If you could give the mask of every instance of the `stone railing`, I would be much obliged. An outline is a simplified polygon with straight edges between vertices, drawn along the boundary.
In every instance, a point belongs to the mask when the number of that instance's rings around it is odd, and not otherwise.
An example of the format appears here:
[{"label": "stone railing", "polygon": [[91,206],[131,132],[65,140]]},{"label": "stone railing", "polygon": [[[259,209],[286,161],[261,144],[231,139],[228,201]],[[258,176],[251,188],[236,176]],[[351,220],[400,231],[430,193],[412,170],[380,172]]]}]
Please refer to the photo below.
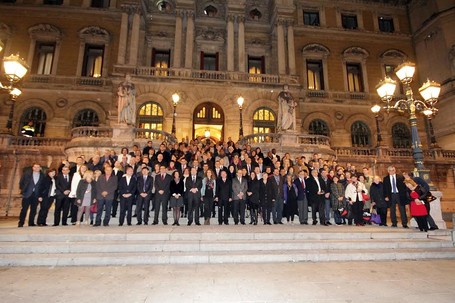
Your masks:
[{"label": "stone railing", "polygon": [[105,78],[83,77],[54,76],[56,75],[38,75],[34,74],[29,76],[24,84],[28,87],[35,88],[39,88],[50,84],[54,85],[58,85],[61,87],[66,87],[75,89],[79,89],[82,87],[88,88],[86,87],[99,88],[105,88],[110,90],[110,88],[112,85],[112,80]]},{"label": "stone railing", "polygon": [[280,141],[280,135],[275,133],[263,133],[261,134],[253,134],[245,136],[238,142],[242,145],[246,144],[251,145],[252,145],[260,143],[279,143]]},{"label": "stone railing", "polygon": [[365,147],[366,148],[360,147],[333,147],[332,149],[334,150],[337,156],[350,156],[355,157],[364,156],[369,157],[378,155],[377,154],[377,149],[373,148]]},{"label": "stone railing", "polygon": [[302,145],[310,145],[325,146],[329,148],[330,148],[330,138],[326,136],[318,135],[299,135],[298,138],[298,143]]},{"label": "stone railing", "polygon": [[240,72],[217,71],[203,70],[197,70],[178,68],[169,68],[165,69],[161,68],[143,66],[139,67],[132,67],[116,65],[113,70],[113,74],[117,76],[124,76],[125,74],[129,74],[133,76],[144,77],[153,77],[185,80],[183,79],[208,81],[206,80],[215,81],[227,81],[241,83],[254,83],[269,84],[273,85],[278,84],[298,84],[300,79],[296,76],[281,75],[267,74],[252,74]]},{"label": "stone railing", "polygon": [[44,147],[64,147],[67,143],[69,140],[65,138],[56,138],[34,137],[29,137],[15,136],[10,138],[10,145],[13,146]]},{"label": "stone railing", "polygon": [[[269,143],[279,145],[282,143],[282,134],[276,133],[262,133],[260,134],[254,134],[248,135],[242,138],[239,142],[241,145],[246,144],[254,146],[256,144],[261,144],[259,143],[265,144]],[[330,149],[330,138],[325,136],[317,135],[296,135],[297,142],[296,143],[301,146],[324,146]]]},{"label": "stone railing", "polygon": [[146,129],[136,128],[135,131],[135,139],[146,140],[157,140],[163,142],[171,143],[175,143],[178,141],[177,140],[174,135],[164,131],[154,130],[150,129]]},{"label": "stone railing", "polygon": [[87,126],[89,127],[81,127],[73,128],[71,131],[71,137],[74,138],[85,138],[89,137],[102,138],[111,138],[113,134],[113,132],[112,128],[106,127],[93,127]]}]

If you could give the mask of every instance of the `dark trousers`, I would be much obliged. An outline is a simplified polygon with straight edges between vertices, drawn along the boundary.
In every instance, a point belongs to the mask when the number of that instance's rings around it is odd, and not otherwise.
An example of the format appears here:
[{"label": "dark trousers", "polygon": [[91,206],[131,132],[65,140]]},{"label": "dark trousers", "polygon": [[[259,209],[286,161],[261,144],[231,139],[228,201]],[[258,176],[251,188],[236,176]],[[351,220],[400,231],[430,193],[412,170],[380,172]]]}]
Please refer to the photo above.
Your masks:
[{"label": "dark trousers", "polygon": [[112,217],[116,217],[117,212],[119,203],[119,198],[117,192],[114,195],[114,199],[112,205]]},{"label": "dark trousers", "polygon": [[103,220],[103,224],[104,226],[108,226],[110,220],[112,205],[112,200],[103,198],[103,199],[98,200],[97,212],[95,224],[99,226],[101,224],[101,220],[103,212],[103,208],[105,211],[105,215]]},{"label": "dark trousers", "polygon": [[199,208],[200,204],[200,194],[198,193],[193,193],[189,192],[188,195],[188,224],[191,224],[193,221],[193,217],[194,215],[194,220],[196,224],[199,224],[200,210]]},{"label": "dark trousers", "polygon": [[23,226],[24,224],[28,209],[30,207],[30,211],[28,220],[28,224],[29,226],[33,226],[35,225],[34,220],[36,215],[38,202],[38,197],[33,194],[30,197],[22,199],[22,206],[19,218],[19,222],[18,224],[19,226]]},{"label": "dark trousers", "polygon": [[403,226],[407,226],[407,221],[406,206],[401,204],[399,198],[399,194],[391,194],[391,202],[390,200],[391,205],[390,210],[390,214],[391,220],[393,225],[397,225],[396,208],[397,204],[398,205],[401,219],[402,223]]},{"label": "dark trousers", "polygon": [[54,197],[45,197],[47,198],[43,198],[43,200],[40,204],[40,210],[38,215],[37,224],[42,225],[46,224],[46,220],[48,215],[48,212],[51,206],[54,201]]},{"label": "dark trousers", "polygon": [[127,198],[121,197],[120,200],[120,211],[119,224],[123,225],[126,216],[128,226],[129,225],[131,225],[132,217],[132,211],[134,196],[131,196]]},{"label": "dark trousers", "polygon": [[150,203],[150,196],[148,195],[145,197],[140,196],[142,195],[138,195],[136,201],[136,210],[137,222],[140,223],[143,221],[148,224],[149,219]]},{"label": "dark trousers", "polygon": [[207,197],[207,196],[203,198],[204,206],[204,217],[206,220],[211,218],[211,216],[213,208],[214,202],[213,204],[214,199],[213,196]]},{"label": "dark trousers", "polygon": [[427,221],[430,227],[430,228],[437,229],[438,227],[434,220],[430,214],[431,209],[430,204],[432,203],[425,203],[425,204],[428,214],[426,218],[427,218]]},{"label": "dark trousers", "polygon": [[275,224],[281,222],[282,220],[284,206],[284,202],[283,198],[279,197],[277,197],[274,204],[274,209],[273,207],[272,213],[273,221]]},{"label": "dark trousers", "polygon": [[354,222],[356,224],[363,224],[363,206],[364,206],[362,201],[357,201],[352,204],[352,210]]},{"label": "dark trousers", "polygon": [[312,212],[312,216],[313,222],[316,222],[317,220],[316,212],[320,213],[319,214],[320,225],[321,224],[325,224],[326,221],[325,216],[325,201],[322,195],[321,196],[320,198],[319,196],[311,202]]},{"label": "dark trousers", "polygon": [[234,223],[237,224],[240,222],[241,224],[245,224],[245,200],[241,199],[243,200],[234,200],[232,201],[233,209],[233,215]]},{"label": "dark trousers", "polygon": [[273,206],[263,206],[262,209],[262,215],[264,223],[265,224],[269,224],[271,219],[271,215],[273,208]]},{"label": "dark trousers", "polygon": [[77,214],[79,209],[75,202],[76,199],[74,198],[70,198],[70,211],[71,223],[75,223],[77,220]]},{"label": "dark trousers", "polygon": [[67,225],[67,220],[69,212],[70,206],[70,199],[67,195],[63,197],[57,197],[55,206],[54,217],[54,225],[58,225],[60,224],[60,220],[61,218],[62,225]]},{"label": "dark trousers", "polygon": [[218,220],[219,224],[222,224],[224,221],[224,224],[228,224],[230,212],[230,202],[227,200],[219,200],[218,203]]},{"label": "dark trousers", "polygon": [[386,225],[387,223],[387,207],[377,207],[376,210],[378,215],[380,216],[381,220],[381,225]]},{"label": "dark trousers", "polygon": [[250,202],[250,213],[251,223],[256,224],[258,223],[258,205]]},{"label": "dark trousers", "polygon": [[163,223],[167,223],[168,201],[169,201],[168,196],[165,192],[163,195],[156,193],[154,199],[153,198],[154,212],[154,219],[153,223],[157,223],[160,221],[158,220],[159,216],[160,208],[162,208],[162,221]]},{"label": "dark trousers", "polygon": [[299,222],[302,223],[306,223],[308,220],[308,201],[306,197],[305,196],[303,200],[298,200],[297,202],[298,206],[299,218]]},{"label": "dark trousers", "polygon": [[414,216],[414,218],[416,221],[421,232],[422,231],[428,231],[428,227],[427,216]]}]

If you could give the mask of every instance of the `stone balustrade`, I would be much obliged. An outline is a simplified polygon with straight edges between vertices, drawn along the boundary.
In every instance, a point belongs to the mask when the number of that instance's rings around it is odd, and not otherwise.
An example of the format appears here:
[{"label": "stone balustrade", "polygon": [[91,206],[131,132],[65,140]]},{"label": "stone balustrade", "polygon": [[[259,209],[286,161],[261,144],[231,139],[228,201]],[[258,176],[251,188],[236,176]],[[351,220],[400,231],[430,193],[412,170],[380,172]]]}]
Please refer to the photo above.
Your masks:
[{"label": "stone balustrade", "polygon": [[113,129],[109,127],[92,127],[88,126],[90,127],[81,127],[73,128],[71,132],[71,137],[74,138],[88,138],[92,137],[99,138],[111,138],[113,134]]},{"label": "stone balustrade", "polygon": [[155,140],[163,142],[174,143],[178,142],[174,135],[171,134],[167,132],[158,130],[146,129],[136,128],[135,131],[135,139],[144,140]]},{"label": "stone balustrade", "polygon": [[112,82],[111,80],[105,78],[83,77],[55,76],[57,75],[38,75],[35,74],[28,76],[24,85],[29,88],[45,88],[49,85],[58,85],[63,88],[79,90],[82,87],[99,90],[101,88],[105,90],[111,90]]},{"label": "stone balustrade", "polygon": [[56,138],[34,137],[28,137],[16,136],[12,136],[9,141],[9,145],[11,146],[32,147],[63,147],[67,144],[69,140],[64,138]]}]

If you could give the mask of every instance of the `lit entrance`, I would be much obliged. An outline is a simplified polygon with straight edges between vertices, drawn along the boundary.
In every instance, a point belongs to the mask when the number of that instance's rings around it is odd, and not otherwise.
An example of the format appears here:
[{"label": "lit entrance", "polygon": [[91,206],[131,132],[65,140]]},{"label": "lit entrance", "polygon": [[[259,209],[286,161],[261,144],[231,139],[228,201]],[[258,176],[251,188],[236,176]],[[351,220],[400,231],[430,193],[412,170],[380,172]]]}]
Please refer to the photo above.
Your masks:
[{"label": "lit entrance", "polygon": [[214,142],[221,140],[223,140],[224,134],[224,115],[223,111],[220,106],[212,102],[207,102],[199,105],[195,110],[193,116],[193,130],[194,138],[203,139],[208,139]]}]

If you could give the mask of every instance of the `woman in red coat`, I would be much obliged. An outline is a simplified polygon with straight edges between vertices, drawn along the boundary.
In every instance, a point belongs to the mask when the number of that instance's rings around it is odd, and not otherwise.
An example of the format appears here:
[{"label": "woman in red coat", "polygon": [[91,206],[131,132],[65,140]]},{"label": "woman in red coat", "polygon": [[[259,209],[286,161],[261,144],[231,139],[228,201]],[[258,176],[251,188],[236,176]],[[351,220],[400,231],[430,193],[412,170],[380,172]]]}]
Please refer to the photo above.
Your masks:
[{"label": "woman in red coat", "polygon": [[415,183],[412,179],[404,180],[406,186],[410,191],[410,209],[412,217],[416,219],[420,231],[428,231],[427,215],[428,215],[427,208],[426,210],[424,199],[427,194],[426,190]]}]

